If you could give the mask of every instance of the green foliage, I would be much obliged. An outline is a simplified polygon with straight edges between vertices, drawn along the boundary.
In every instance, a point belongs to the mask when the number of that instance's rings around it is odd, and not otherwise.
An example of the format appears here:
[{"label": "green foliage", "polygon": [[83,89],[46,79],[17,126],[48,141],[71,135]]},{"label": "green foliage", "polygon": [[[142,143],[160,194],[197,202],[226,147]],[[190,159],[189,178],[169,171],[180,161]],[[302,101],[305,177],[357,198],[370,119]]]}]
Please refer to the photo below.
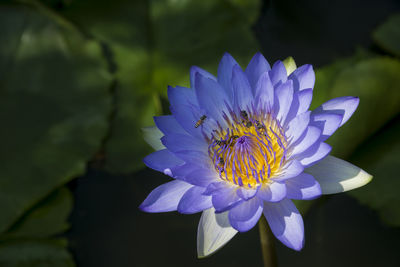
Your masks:
[{"label": "green foliage", "polygon": [[74,267],[75,265],[71,256],[66,250],[66,242],[63,240],[28,240],[26,241],[11,241],[0,244],[0,266],[15,267]]},{"label": "green foliage", "polygon": [[98,149],[107,129],[107,120],[110,109],[110,102],[108,88],[111,79],[105,70],[100,48],[96,43],[85,40],[75,32],[61,27],[48,18],[37,13],[28,8],[12,6],[0,6],[0,29],[2,33],[0,43],[0,51],[6,51],[5,57],[1,57],[2,75],[0,81],[0,118],[3,128],[0,135],[2,149],[0,153],[0,208],[2,212],[0,219],[0,232],[4,232],[19,217],[42,198],[58,187],[84,171],[86,162]]},{"label": "green foliage", "polygon": [[68,229],[69,225],[66,221],[72,209],[72,196],[67,188],[62,188],[57,190],[43,200],[30,210],[23,215],[7,232],[0,236],[0,240],[22,238],[43,238],[61,233]]},{"label": "green foliage", "polygon": [[368,170],[374,174],[374,178],[369,185],[353,191],[350,191],[349,194],[358,199],[361,203],[365,204],[378,211],[382,220],[392,226],[400,227],[400,195],[398,191],[400,187],[400,181],[398,173],[398,166],[400,166],[400,125],[398,119],[393,125],[373,137],[353,155],[351,159],[359,165],[368,166]]},{"label": "green foliage", "polygon": [[374,31],[372,36],[374,40],[380,47],[388,52],[394,54],[392,55],[400,56],[400,14],[395,14],[390,17],[381,25]]},{"label": "green foliage", "polygon": [[154,124],[151,117],[160,112],[159,94],[165,97],[168,85],[189,86],[189,69],[192,64],[216,71],[218,59],[227,50],[240,60],[247,61],[257,49],[256,41],[249,28],[258,16],[259,0],[243,1],[234,0],[226,1],[203,0],[189,1],[180,1],[142,0],[138,1],[124,0],[114,1],[111,6],[108,1],[90,1],[73,1],[65,10],[64,15],[82,26],[96,38],[109,46],[115,66],[115,74],[118,80],[117,91],[117,109],[112,134],[106,145],[107,158],[106,163],[108,170],[115,172],[130,172],[142,166],[141,159],[151,149],[143,142],[139,142],[142,138],[140,128]]},{"label": "green foliage", "polygon": [[400,107],[398,104],[400,100],[400,61],[386,57],[373,57],[354,61],[351,59],[339,62],[333,65],[317,71],[317,83],[315,87],[317,102],[321,103],[327,100],[335,97],[351,95],[360,97],[360,102],[359,107],[351,119],[329,139],[328,143],[333,146],[332,153],[337,156],[345,158],[349,156],[359,145],[383,126],[388,121],[394,117],[400,112]]}]

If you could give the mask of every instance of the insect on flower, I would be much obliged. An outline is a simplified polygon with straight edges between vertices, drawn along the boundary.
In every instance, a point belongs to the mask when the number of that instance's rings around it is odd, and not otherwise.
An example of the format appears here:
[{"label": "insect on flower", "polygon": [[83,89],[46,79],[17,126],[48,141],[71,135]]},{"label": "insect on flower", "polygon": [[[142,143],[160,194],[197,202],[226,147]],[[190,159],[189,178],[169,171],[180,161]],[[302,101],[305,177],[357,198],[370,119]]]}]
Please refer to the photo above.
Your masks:
[{"label": "insect on flower", "polygon": [[[255,226],[261,216],[265,217],[274,235],[285,245],[295,250],[301,250],[304,244],[304,228],[302,218],[291,199],[309,200],[325,194],[339,193],[359,187],[369,182],[373,177],[350,163],[329,155],[331,148],[325,141],[341,126],[348,121],[358,106],[358,97],[341,97],[330,100],[313,110],[309,110],[316,76],[311,65],[304,65],[291,71],[279,60],[272,67],[259,52],[254,56],[244,71],[227,52],[219,63],[218,78],[198,67],[192,67],[190,72],[191,88],[169,87],[168,92],[172,115],[155,117],[154,138],[149,142],[162,149],[147,156],[144,161],[147,166],[170,176],[173,180],[154,189],[139,207],[145,212],[159,212],[176,211],[186,214],[203,212],[198,226],[197,243],[198,257],[210,255],[227,243],[237,232],[246,232]],[[204,114],[198,121],[198,114]]]},{"label": "insect on flower", "polygon": [[194,127],[197,128],[204,123],[204,122],[207,117],[206,115],[202,115],[198,121],[196,122]]}]

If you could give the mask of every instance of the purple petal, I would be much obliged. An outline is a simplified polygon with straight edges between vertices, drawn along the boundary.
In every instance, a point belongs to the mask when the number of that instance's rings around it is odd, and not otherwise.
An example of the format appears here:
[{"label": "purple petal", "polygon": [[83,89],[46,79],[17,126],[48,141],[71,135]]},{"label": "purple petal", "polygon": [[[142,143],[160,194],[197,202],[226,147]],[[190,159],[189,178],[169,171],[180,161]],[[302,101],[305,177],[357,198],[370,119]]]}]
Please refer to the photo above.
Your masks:
[{"label": "purple petal", "polygon": [[303,173],[298,176],[292,179],[286,180],[287,192],[287,198],[294,199],[303,200],[307,200],[314,199],[318,197],[322,194],[320,185],[314,178],[311,174]]},{"label": "purple petal", "polygon": [[251,229],[255,226],[259,219],[263,211],[263,202],[257,198],[254,198],[248,201],[245,201],[234,207],[230,210],[228,216],[231,226],[237,230],[241,232],[245,232]]},{"label": "purple petal", "polygon": [[309,125],[311,112],[309,110],[308,112],[302,113],[298,115],[292,120],[288,123],[288,128],[285,134],[288,139],[290,144],[292,144],[298,140],[303,134]]},{"label": "purple petal", "polygon": [[290,199],[285,199],[280,202],[276,203],[264,203],[264,208],[263,213],[266,218],[273,233],[282,243],[288,247],[298,251],[302,249],[304,244],[304,226],[302,218],[300,214],[295,206]]},{"label": "purple petal", "polygon": [[312,65],[307,64],[301,66],[294,71],[289,77],[289,79],[293,80],[294,84],[294,87],[296,91],[300,91],[306,89],[313,88],[315,83],[315,74]]},{"label": "purple petal", "polygon": [[216,77],[208,72],[199,67],[195,66],[192,66],[190,70],[190,80],[191,88],[195,89],[196,88],[195,79],[196,73],[200,73],[203,76],[211,79],[217,81]]},{"label": "purple petal", "polygon": [[236,191],[237,187],[227,185],[226,187],[221,189],[214,192],[212,196],[212,202],[215,209],[217,213],[220,213],[230,209],[243,201],[237,194]]},{"label": "purple petal", "polygon": [[209,168],[212,166],[211,161],[209,157],[205,152],[192,150],[186,150],[182,151],[178,151],[173,153],[175,156],[181,159],[186,163],[192,164],[200,167]]},{"label": "purple petal", "polygon": [[195,138],[195,137],[185,134],[176,134],[172,133],[162,137],[161,140],[162,144],[172,152],[176,152],[184,150],[193,150],[207,152],[207,144],[204,139]]},{"label": "purple petal", "polygon": [[[213,171],[207,170],[209,169],[199,168],[193,168],[183,179],[183,180],[191,184],[203,187],[206,187],[215,182],[218,181],[219,178],[217,173]],[[174,173],[173,170],[172,173]]]},{"label": "purple petal", "polygon": [[282,199],[286,197],[286,185],[283,183],[276,182],[272,182],[272,183],[265,185],[261,186],[261,187],[257,195],[257,196],[265,201],[272,202],[278,202],[282,200]]},{"label": "purple petal", "polygon": [[321,142],[317,142],[304,152],[296,156],[296,157],[301,163],[304,167],[305,168],[309,167],[321,160],[329,154],[331,150],[331,146],[325,143]]},{"label": "purple petal", "polygon": [[206,195],[211,195],[215,193],[217,191],[226,188],[226,182],[222,181],[218,182],[214,182],[208,185],[208,186],[205,192],[203,193]]},{"label": "purple petal", "polygon": [[291,107],[291,105],[293,98],[293,92],[292,81],[288,81],[278,86],[275,91],[274,110],[276,117],[283,125],[285,122],[286,117]]},{"label": "purple petal", "polygon": [[303,172],[304,168],[302,164],[297,160],[291,160],[290,162],[286,163],[284,167],[282,168],[280,174],[272,178],[274,180],[279,181],[283,181],[297,176],[301,173]]},{"label": "purple petal", "polygon": [[238,196],[244,200],[248,200],[252,198],[256,195],[258,190],[259,190],[259,187],[255,188],[249,188],[239,187],[237,191]]},{"label": "purple petal", "polygon": [[162,150],[160,150],[152,153],[145,157],[143,160],[146,166],[153,169],[161,172],[165,172],[165,171],[174,167],[177,166],[184,164],[184,162],[166,149]]},{"label": "purple petal", "polygon": [[286,119],[286,123],[290,122],[291,120],[300,114],[307,112],[312,100],[312,89],[306,89],[302,91],[294,91],[293,100],[288,114]]},{"label": "purple petal", "polygon": [[234,66],[238,64],[232,56],[228,53],[224,53],[224,54],[220,62],[218,69],[218,82],[222,87],[224,90],[230,101],[233,99],[232,88],[232,71]]},{"label": "purple petal", "polygon": [[269,73],[271,80],[272,83],[274,87],[280,84],[282,84],[286,82],[287,80],[287,72],[283,62],[278,60],[279,61],[275,62],[272,68],[269,72]]},{"label": "purple petal", "polygon": [[163,184],[159,186],[153,190],[139,207],[142,211],[154,213],[155,212],[164,212],[173,211],[177,210],[178,204],[183,196],[187,190],[192,187],[192,185],[178,180],[175,180],[170,182]]},{"label": "purple petal", "polygon": [[243,110],[250,110],[252,101],[253,101],[253,93],[249,82],[245,74],[242,70],[239,65],[235,65],[233,68],[232,78],[232,82],[234,98],[234,107],[238,109],[238,111]]},{"label": "purple petal", "polygon": [[171,105],[171,106],[188,105],[193,105],[198,106],[198,102],[195,94],[195,90],[189,88],[178,86],[174,87],[170,86],[168,86],[168,99]]},{"label": "purple petal", "polygon": [[166,134],[173,133],[180,133],[185,134],[187,133],[181,126],[177,121],[174,116],[170,115],[165,115],[167,116],[158,116],[154,117],[154,121],[158,129],[166,135]]},{"label": "purple petal", "polygon": [[343,115],[332,113],[318,113],[320,112],[314,110],[311,115],[311,120],[310,125],[316,126],[322,130],[321,141],[324,141],[334,133],[339,127],[343,117]]},{"label": "purple petal", "polygon": [[257,103],[257,108],[264,111],[269,112],[271,111],[274,104],[274,88],[270,79],[268,72],[264,72],[260,77],[260,78],[257,83],[255,89],[255,103]]},{"label": "purple petal", "polygon": [[247,67],[245,71],[246,75],[253,90],[255,89],[258,82],[260,78],[263,73],[269,71],[271,68],[268,62],[261,53],[257,52],[253,57]]},{"label": "purple petal", "polygon": [[228,113],[226,106],[229,102],[228,97],[225,92],[217,82],[211,79],[205,77],[197,73],[196,76],[196,94],[201,108],[207,111],[207,115],[212,117],[217,121],[221,123],[226,122],[223,118],[223,112]]},{"label": "purple petal", "polygon": [[185,193],[182,197],[179,203],[177,208],[178,212],[185,214],[191,214],[199,212],[208,209],[212,207],[211,196],[202,195],[206,188],[204,188],[195,186],[186,191]]},{"label": "purple petal", "polygon": [[295,143],[290,147],[294,149],[291,152],[291,156],[294,156],[302,153],[308,149],[318,141],[320,137],[322,132],[318,127],[312,126],[308,126],[306,131],[304,135]]},{"label": "purple petal", "polygon": [[314,110],[317,113],[321,113],[325,112],[338,114],[343,116],[342,120],[339,126],[339,127],[346,123],[349,118],[350,118],[357,108],[359,103],[359,98],[355,97],[347,96],[343,97],[340,97],[332,99],[326,102]]}]

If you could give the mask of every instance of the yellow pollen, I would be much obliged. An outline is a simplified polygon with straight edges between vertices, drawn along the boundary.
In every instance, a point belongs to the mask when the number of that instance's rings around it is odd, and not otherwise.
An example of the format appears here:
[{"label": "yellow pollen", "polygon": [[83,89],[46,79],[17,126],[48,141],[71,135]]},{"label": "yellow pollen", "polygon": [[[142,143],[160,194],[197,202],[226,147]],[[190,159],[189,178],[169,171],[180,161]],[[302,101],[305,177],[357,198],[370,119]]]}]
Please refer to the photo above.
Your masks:
[{"label": "yellow pollen", "polygon": [[251,117],[246,114],[240,119],[234,119],[234,122],[228,122],[229,128],[222,131],[216,131],[211,141],[209,148],[209,155],[213,161],[216,169],[219,173],[221,179],[228,181],[239,186],[253,188],[260,184],[268,183],[272,177],[278,173],[285,160],[287,143],[283,133],[282,128],[276,120],[272,119],[272,116],[268,115],[258,118]]}]

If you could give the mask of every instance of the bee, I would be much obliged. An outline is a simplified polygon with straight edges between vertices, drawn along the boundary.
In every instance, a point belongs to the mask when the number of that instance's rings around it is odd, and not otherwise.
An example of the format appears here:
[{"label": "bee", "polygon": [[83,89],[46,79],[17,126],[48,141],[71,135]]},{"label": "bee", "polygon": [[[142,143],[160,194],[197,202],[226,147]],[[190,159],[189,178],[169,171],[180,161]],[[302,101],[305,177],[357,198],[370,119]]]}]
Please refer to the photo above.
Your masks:
[{"label": "bee", "polygon": [[223,158],[221,156],[219,159],[218,167],[219,165],[219,170],[222,172],[224,172],[224,165],[225,163]]},{"label": "bee", "polygon": [[261,131],[261,130],[265,130],[265,126],[261,124],[257,119],[255,122],[255,127],[256,125],[257,129]]},{"label": "bee", "polygon": [[238,135],[234,135],[230,137],[229,136],[228,142],[226,143],[228,143],[232,146],[233,145],[235,140],[239,138],[239,136]]},{"label": "bee", "polygon": [[247,128],[251,127],[252,126],[252,122],[250,121],[249,120],[247,112],[244,110],[243,110],[240,112],[243,119],[242,118],[242,123],[244,123]]},{"label": "bee", "polygon": [[225,146],[227,144],[226,141],[225,141],[221,139],[222,140],[218,140],[214,141],[218,144],[217,145],[221,146]]},{"label": "bee", "polygon": [[197,128],[204,123],[204,122],[207,117],[206,115],[202,115],[198,121],[196,123],[194,127]]}]

